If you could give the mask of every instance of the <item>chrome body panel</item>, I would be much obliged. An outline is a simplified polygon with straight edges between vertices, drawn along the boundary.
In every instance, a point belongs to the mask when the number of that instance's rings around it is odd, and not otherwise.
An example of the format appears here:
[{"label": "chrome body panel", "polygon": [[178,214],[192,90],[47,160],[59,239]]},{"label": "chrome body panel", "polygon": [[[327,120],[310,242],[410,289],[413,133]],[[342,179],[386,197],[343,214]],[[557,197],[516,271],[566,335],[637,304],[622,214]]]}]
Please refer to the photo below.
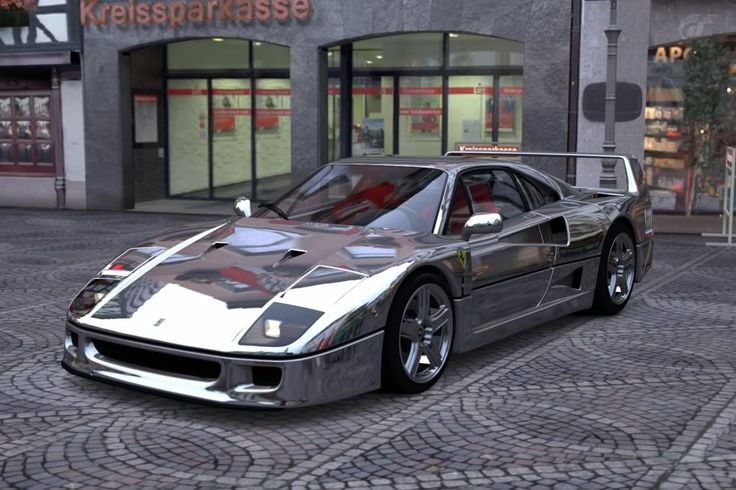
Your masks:
[{"label": "chrome body panel", "polygon": [[[158,252],[138,261],[135,270],[120,272],[109,266],[96,277],[117,280],[99,302],[83,313],[68,312],[69,332],[63,363],[69,370],[83,375],[218,403],[248,406],[292,406],[319,403],[376,389],[380,384],[383,334],[396,291],[414,272],[430,270],[443,278],[453,304],[455,323],[453,352],[464,352],[530,327],[592,305],[602,245],[613,222],[622,222],[631,228],[636,244],[636,282],[641,280],[652,264],[654,234],[648,190],[641,180],[626,192],[573,188],[525,164],[476,158],[388,158],[351,159],[338,164],[403,165],[426,166],[443,170],[448,176],[431,233],[257,218],[236,217],[224,223],[169,232],[139,245]],[[460,238],[442,236],[452,202],[452,189],[463,172],[489,167],[506,169],[546,185],[559,195],[556,201],[505,221],[499,233]],[[104,357],[95,347],[95,340],[219,365],[222,370],[217,380],[196,380]],[[318,312],[316,319],[295,338],[282,345],[241,341],[275,305]],[[283,374],[280,385],[268,389],[253,385],[249,372],[255,366],[277,367]],[[77,336],[78,347],[72,345],[71,331]]]}]

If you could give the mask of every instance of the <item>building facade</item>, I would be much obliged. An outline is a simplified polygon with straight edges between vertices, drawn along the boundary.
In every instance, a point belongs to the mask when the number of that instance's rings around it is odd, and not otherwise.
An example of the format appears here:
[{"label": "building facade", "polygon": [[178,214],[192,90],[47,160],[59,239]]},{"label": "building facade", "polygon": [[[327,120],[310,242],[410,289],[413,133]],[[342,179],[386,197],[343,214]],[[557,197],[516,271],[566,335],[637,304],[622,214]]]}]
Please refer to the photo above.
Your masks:
[{"label": "building facade", "polygon": [[86,208],[84,140],[82,109],[82,87],[79,55],[81,46],[77,6],[72,0],[40,0],[36,3],[27,2],[23,11],[0,11],[0,205]]},{"label": "building facade", "polygon": [[[70,148],[62,167],[67,196],[61,205],[94,209],[129,209],[142,202],[161,199],[228,199],[242,194],[268,201],[285,186],[327,162],[346,156],[393,154],[434,155],[461,148],[496,148],[547,151],[600,151],[604,139],[602,113],[610,1],[600,0],[430,0],[203,0],[117,1],[83,0],[72,12],[80,29],[69,26],[70,40],[84,38],[81,77],[84,98],[62,120],[64,149]],[[620,109],[616,127],[616,151],[635,155],[644,161],[660,211],[684,212],[683,203],[692,199],[695,211],[713,209],[713,199],[677,192],[688,185],[688,159],[653,153],[659,147],[672,149],[677,135],[656,105],[664,92],[654,87],[671,76],[658,77],[654,64],[660,47],[685,50],[694,38],[715,38],[730,46],[729,36],[736,32],[736,18],[729,0],[618,0]],[[54,205],[58,191],[48,192],[48,182],[59,182],[46,165],[43,177],[20,172],[19,153],[0,154],[0,205]],[[559,176],[582,184],[597,185],[601,164],[541,159],[534,163]],[[19,48],[6,46],[11,58],[25,58]],[[709,195],[718,193],[718,183],[705,186]],[[66,70],[58,70],[62,95]],[[17,188],[31,189],[35,190],[10,197]],[[679,114],[675,102],[666,115]],[[15,148],[21,139],[4,141]]]}]

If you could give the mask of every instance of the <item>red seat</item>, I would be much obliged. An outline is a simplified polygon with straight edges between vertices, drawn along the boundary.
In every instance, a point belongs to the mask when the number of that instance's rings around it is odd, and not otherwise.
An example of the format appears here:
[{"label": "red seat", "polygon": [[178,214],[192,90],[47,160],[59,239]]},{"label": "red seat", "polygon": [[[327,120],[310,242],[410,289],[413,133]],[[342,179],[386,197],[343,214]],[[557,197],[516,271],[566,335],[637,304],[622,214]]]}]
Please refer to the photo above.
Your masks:
[{"label": "red seat", "polygon": [[450,213],[448,223],[447,233],[451,235],[457,235],[461,233],[464,226],[471,214],[482,213],[497,213],[498,211],[491,195],[490,189],[488,184],[484,182],[476,182],[467,185],[466,188],[472,200],[472,212],[467,202],[466,193],[460,183],[456,189]]},{"label": "red seat", "polygon": [[478,182],[467,185],[473,204],[474,213],[497,213],[498,211],[492,198],[488,184],[484,182]]}]

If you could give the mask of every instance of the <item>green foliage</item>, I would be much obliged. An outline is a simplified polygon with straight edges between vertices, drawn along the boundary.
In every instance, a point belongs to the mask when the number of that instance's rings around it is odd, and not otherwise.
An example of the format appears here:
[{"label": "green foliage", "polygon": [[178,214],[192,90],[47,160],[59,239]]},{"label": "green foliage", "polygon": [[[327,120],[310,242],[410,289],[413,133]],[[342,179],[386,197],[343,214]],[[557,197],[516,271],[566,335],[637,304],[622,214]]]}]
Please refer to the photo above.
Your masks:
[{"label": "green foliage", "polygon": [[684,69],[685,79],[683,88],[686,131],[684,145],[688,165],[692,168],[686,211],[687,216],[691,214],[697,193],[713,194],[717,192],[713,184],[721,173],[726,145],[730,145],[736,143],[736,94],[728,92],[729,87],[736,91],[736,84],[730,73],[730,66],[734,62],[732,50],[715,38],[706,38],[693,41],[690,56],[685,60]]},{"label": "green foliage", "polygon": [[685,82],[683,88],[685,103],[685,118],[689,123],[697,125],[712,125],[723,119],[728,106],[728,97],[727,88],[730,80],[729,69],[731,62],[731,51],[716,39],[712,38],[708,38],[693,41],[691,55],[685,60]]}]

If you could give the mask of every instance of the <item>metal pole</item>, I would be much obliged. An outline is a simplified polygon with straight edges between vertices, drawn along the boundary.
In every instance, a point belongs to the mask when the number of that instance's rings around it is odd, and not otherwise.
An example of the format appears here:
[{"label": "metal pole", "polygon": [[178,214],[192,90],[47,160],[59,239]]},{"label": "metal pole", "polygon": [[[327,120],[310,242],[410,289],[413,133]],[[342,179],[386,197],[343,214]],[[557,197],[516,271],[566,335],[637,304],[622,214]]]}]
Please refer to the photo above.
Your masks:
[{"label": "metal pole", "polygon": [[66,192],[65,171],[63,147],[62,112],[62,105],[60,87],[61,81],[57,68],[52,68],[51,79],[51,118],[54,161],[55,165],[55,180],[54,184],[57,200],[57,208],[64,209],[66,206]]},{"label": "metal pole", "polygon": [[[618,39],[621,31],[617,25],[617,0],[610,0],[610,22],[605,32],[607,39],[607,72],[605,96],[605,134],[602,148],[605,153],[614,153],[616,148],[615,135],[616,95]],[[616,159],[601,159],[602,171],[599,182],[601,188],[615,188],[617,183],[615,171]]]}]

